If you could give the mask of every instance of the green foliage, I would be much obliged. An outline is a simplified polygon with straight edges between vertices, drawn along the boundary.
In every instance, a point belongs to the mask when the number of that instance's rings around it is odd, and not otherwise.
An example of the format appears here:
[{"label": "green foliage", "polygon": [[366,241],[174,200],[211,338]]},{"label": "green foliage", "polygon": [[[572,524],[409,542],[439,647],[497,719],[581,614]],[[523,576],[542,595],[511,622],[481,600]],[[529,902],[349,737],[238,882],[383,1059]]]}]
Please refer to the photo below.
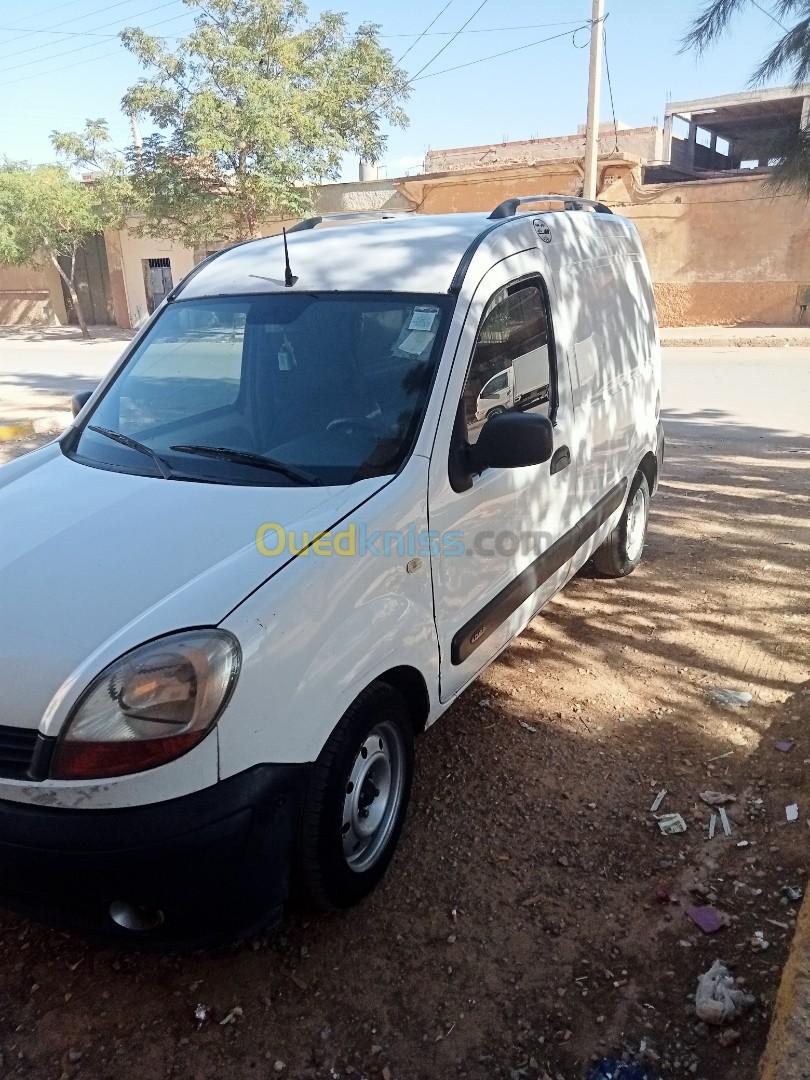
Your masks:
[{"label": "green foliage", "polygon": [[73,179],[67,169],[56,164],[31,167],[26,164],[6,162],[0,172],[0,262],[17,265],[37,263],[54,256],[72,256],[83,242],[113,223],[115,219],[106,200],[94,185]]},{"label": "green foliage", "polygon": [[157,131],[128,152],[133,185],[146,210],[142,230],[192,244],[212,240],[237,240],[256,235],[263,221],[274,215],[301,215],[310,208],[312,185],[338,177],[342,156],[349,152],[370,160],[378,159],[384,147],[383,120],[402,126],[407,122],[399,103],[407,94],[407,78],[379,43],[377,26],[366,24],[350,34],[344,15],[327,12],[311,23],[303,0],[183,0],[199,10],[193,31],[169,52],[161,41],[139,29],[127,29],[120,38],[148,72],[122,99],[126,114],[147,117]]},{"label": "green foliage", "polygon": [[[787,29],[758,65],[751,77],[751,85],[759,85],[787,71],[796,87],[810,80],[810,0],[778,0],[772,11],[775,20],[797,19],[793,26]],[[810,199],[810,132],[797,130],[775,130],[769,156],[780,161],[772,175],[775,186],[799,189]],[[712,0],[695,19],[683,41],[683,50],[693,49],[701,53],[726,32],[734,16],[749,4],[749,0]]]}]

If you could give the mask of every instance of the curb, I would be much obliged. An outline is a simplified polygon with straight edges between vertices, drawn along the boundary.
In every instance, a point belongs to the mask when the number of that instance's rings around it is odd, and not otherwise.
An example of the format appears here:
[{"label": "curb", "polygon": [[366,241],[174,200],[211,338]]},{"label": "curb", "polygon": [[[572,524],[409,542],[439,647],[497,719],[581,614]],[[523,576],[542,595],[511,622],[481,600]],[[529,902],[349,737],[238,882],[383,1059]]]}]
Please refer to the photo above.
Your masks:
[{"label": "curb", "polygon": [[711,347],[718,348],[755,347],[759,348],[766,347],[810,347],[810,337],[800,336],[783,337],[767,336],[736,337],[732,339],[723,339],[697,336],[692,338],[686,337],[671,338],[662,336],[660,343],[662,348],[673,347]]},{"label": "curb", "polygon": [[22,420],[5,424],[0,422],[0,444],[47,434],[56,435],[65,429],[72,421],[72,416],[69,412],[30,420]]},{"label": "curb", "polygon": [[810,1076],[810,1055],[807,1050],[810,1037],[810,893],[805,898],[800,912],[789,955],[781,979],[765,1050],[760,1062],[759,1080],[808,1080]]},{"label": "curb", "polygon": [[36,433],[34,422],[22,422],[11,425],[0,425],[0,443],[8,442],[23,438],[31,437]]}]

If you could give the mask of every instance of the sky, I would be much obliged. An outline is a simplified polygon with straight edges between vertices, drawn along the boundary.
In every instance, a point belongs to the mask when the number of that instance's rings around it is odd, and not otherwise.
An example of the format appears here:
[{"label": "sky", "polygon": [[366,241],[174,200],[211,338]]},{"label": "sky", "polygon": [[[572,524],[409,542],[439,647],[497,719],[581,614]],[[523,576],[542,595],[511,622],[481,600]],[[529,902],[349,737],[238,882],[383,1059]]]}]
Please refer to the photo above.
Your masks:
[{"label": "sky", "polygon": [[[449,38],[479,8],[478,0],[418,0],[388,5],[368,0],[339,0],[309,5],[312,13],[325,9],[346,11],[351,27],[367,20],[379,24],[383,41],[397,60],[412,46],[401,63],[413,78],[444,44],[446,48],[414,82],[407,106],[409,128],[391,131],[380,175],[396,176],[419,167],[426,150],[574,133],[586,114],[588,66],[587,32],[574,30],[590,17],[591,0],[488,0],[454,41]],[[54,158],[49,139],[51,130],[78,130],[87,118],[106,117],[119,147],[129,142],[129,123],[120,113],[120,96],[141,75],[138,65],[114,36],[126,26],[138,25],[173,40],[191,27],[194,12],[178,0],[37,0],[0,0],[0,157],[41,163]],[[756,62],[781,33],[777,25],[753,3],[736,19],[727,38],[701,58],[677,54],[682,34],[705,0],[606,0],[607,52],[617,119],[635,127],[661,121],[667,99],[684,100],[744,90]],[[607,82],[603,79],[602,121],[612,118]],[[357,162],[346,160],[344,179],[357,179]],[[529,45],[517,51],[476,64],[479,58]],[[439,18],[420,41],[415,39],[440,12]],[[761,0],[761,7],[772,7],[775,0]]]}]

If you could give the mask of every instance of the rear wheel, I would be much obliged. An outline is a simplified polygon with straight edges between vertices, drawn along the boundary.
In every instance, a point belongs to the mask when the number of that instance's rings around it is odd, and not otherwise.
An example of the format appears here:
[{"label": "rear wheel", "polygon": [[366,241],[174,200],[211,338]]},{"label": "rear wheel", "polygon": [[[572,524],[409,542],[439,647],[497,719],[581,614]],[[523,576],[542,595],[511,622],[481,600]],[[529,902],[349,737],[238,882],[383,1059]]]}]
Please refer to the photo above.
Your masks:
[{"label": "rear wheel", "polygon": [[631,573],[641,561],[645,542],[650,502],[650,492],[648,483],[643,473],[639,471],[633,480],[623,513],[618,522],[605,541],[592,557],[592,564],[597,573],[606,577],[622,577]]},{"label": "rear wheel", "polygon": [[413,772],[413,732],[408,709],[401,695],[384,683],[373,683],[354,701],[330,737],[314,766],[303,816],[298,862],[299,878],[306,899],[321,911],[349,907],[369,893],[383,876],[391,860],[401,832],[410,795]]}]

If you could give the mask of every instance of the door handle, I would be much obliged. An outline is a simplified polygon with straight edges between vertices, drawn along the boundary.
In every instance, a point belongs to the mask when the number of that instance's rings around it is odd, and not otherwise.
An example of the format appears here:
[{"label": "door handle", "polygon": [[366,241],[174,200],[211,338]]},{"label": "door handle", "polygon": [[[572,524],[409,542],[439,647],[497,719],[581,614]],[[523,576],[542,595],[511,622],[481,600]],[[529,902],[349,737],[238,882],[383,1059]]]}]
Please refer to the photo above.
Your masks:
[{"label": "door handle", "polygon": [[550,466],[550,474],[552,475],[561,471],[568,467],[571,462],[571,454],[568,446],[562,446],[555,451],[551,459]]}]

